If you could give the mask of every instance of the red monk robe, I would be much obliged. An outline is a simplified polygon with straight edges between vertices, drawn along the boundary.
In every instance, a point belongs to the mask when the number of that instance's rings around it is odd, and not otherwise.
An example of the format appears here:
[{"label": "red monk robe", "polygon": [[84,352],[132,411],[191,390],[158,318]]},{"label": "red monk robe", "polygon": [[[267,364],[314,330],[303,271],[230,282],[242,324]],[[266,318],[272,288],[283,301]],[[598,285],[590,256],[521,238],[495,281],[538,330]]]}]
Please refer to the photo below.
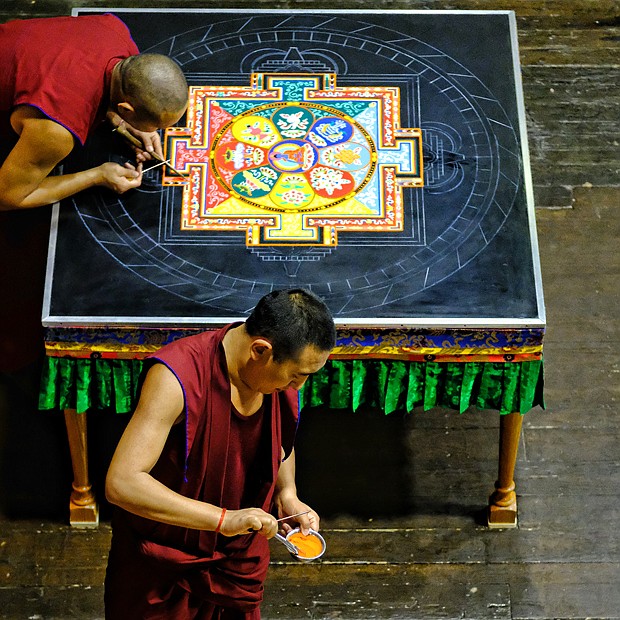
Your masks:
[{"label": "red monk robe", "polygon": [[[105,118],[112,71],[118,62],[139,52],[125,24],[111,14],[19,20],[14,20],[0,25],[0,57],[2,61],[0,72],[0,165],[19,139],[10,122],[11,115],[18,105],[33,106],[70,131],[80,144],[84,144],[89,133]],[[0,212],[0,371],[16,371],[42,358],[44,354],[41,312],[49,237],[50,213],[44,209],[27,212]]]},{"label": "red monk robe", "polygon": [[[298,416],[296,391],[289,390],[265,397],[261,410],[249,417],[240,416],[232,407],[229,381],[222,339],[230,327],[182,339],[161,349],[150,363],[164,363],[179,380],[185,396],[185,422],[173,427],[160,458],[151,473],[158,480],[180,494],[233,510],[253,506],[271,512],[282,447],[288,457],[292,449]],[[136,516],[117,507],[113,520],[113,534],[105,585],[106,618],[112,620],[259,619],[264,581],[269,561],[268,539],[256,533],[233,537],[164,524]]]}]

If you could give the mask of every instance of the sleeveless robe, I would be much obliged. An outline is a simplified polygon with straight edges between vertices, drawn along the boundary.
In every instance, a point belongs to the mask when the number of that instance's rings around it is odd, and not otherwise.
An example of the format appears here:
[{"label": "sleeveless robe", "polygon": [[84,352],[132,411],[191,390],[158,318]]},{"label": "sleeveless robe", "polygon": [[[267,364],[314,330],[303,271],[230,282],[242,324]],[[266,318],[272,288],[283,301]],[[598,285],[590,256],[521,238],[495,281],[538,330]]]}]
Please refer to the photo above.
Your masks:
[{"label": "sleeveless robe", "polygon": [[[202,531],[168,525],[133,515],[117,507],[113,519],[113,534],[105,585],[106,617],[112,620],[211,618],[260,619],[259,609],[269,560],[269,542],[257,532],[229,538],[211,531]],[[239,470],[240,455],[231,450],[231,421],[235,415],[231,401],[230,386],[222,340],[227,330],[237,325],[230,325],[222,329],[184,338],[162,348],[150,361],[164,363],[179,380],[185,399],[184,423],[173,426],[161,455],[151,474],[171,489],[185,496],[231,509],[254,506],[269,512],[273,510],[273,496],[283,447],[287,457],[292,449],[298,418],[297,393],[291,390],[265,396],[262,414],[262,431],[253,470],[245,472],[245,488],[240,491],[234,481],[226,480],[226,471]]]}]

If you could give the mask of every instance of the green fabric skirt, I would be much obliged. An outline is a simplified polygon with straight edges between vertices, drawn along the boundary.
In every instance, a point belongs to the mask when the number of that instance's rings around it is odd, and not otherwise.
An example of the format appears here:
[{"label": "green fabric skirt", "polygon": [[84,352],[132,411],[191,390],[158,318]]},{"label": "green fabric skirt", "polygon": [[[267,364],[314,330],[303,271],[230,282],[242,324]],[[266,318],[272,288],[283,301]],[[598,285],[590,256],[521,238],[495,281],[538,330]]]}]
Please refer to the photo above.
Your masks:
[{"label": "green fabric skirt", "polygon": [[[463,412],[471,406],[498,411],[501,415],[516,412],[523,414],[536,406],[544,407],[543,390],[543,361],[510,362],[417,362],[370,359],[366,360],[329,360],[323,369],[309,378],[300,393],[301,407],[327,406],[334,409],[349,409],[355,411],[363,405],[375,408],[386,414],[399,410],[410,412],[418,406],[426,410],[436,407],[443,407]],[[135,406],[138,384],[143,362],[135,359],[86,359],[46,357],[40,393],[39,409],[76,409],[79,413],[91,410],[111,410],[117,413],[130,413]]]}]

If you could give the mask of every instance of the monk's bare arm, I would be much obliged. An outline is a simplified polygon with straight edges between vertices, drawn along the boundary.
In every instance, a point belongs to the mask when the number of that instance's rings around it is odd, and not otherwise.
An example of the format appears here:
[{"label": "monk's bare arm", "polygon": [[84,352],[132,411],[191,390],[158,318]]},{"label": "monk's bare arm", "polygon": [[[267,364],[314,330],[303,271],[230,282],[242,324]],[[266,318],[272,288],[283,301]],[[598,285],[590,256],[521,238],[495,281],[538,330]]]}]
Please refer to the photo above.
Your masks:
[{"label": "monk's bare arm", "polygon": [[11,114],[11,123],[19,138],[15,146],[0,167],[0,210],[10,210],[37,207],[50,204],[94,186],[104,186],[121,193],[140,185],[141,179],[140,169],[136,170],[133,166],[124,167],[112,162],[107,162],[95,168],[68,175],[49,176],[52,171],[71,151],[74,145],[74,138],[68,130],[45,116],[35,108],[28,106],[20,106]]},{"label": "monk's bare arm", "polygon": [[287,459],[282,461],[279,469],[276,487],[276,494],[280,497],[288,498],[292,499],[297,497],[297,492],[295,478],[296,465],[295,460],[295,452],[294,448]]},{"label": "monk's bare arm", "polygon": [[[111,462],[106,479],[106,496],[109,501],[135,514],[165,523],[194,529],[215,530],[222,514],[222,508],[183,496],[170,489],[151,476],[150,472],[160,456],[171,428],[184,412],[184,401],[181,386],[172,372],[162,364],[157,364],[149,370],[142,389],[138,405],[121,438]],[[269,537],[274,535],[277,528],[274,518],[261,510],[253,509],[226,512],[220,531],[229,536],[256,530]]]},{"label": "monk's bare arm", "polygon": [[318,531],[320,523],[320,519],[317,513],[312,510],[309,506],[298,499],[295,481],[295,474],[296,466],[294,449],[287,459],[282,461],[278,475],[275,494],[275,501],[278,508],[278,516],[283,517],[308,511],[308,513],[295,518],[304,533],[307,533],[307,528],[311,528]]}]

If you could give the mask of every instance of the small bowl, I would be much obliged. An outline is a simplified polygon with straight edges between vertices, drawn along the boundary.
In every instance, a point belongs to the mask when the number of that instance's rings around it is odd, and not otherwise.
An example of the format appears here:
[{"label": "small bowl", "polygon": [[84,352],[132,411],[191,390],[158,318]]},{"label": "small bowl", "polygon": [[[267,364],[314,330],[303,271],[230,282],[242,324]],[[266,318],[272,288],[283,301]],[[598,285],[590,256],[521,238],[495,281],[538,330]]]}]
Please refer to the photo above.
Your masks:
[{"label": "small bowl", "polygon": [[[325,553],[326,549],[326,543],[323,537],[317,532],[315,530],[309,529],[309,536],[312,536],[319,540],[321,544],[321,550],[318,554],[311,557],[307,556],[298,555],[292,554],[295,558],[301,561],[307,562],[315,560],[321,557]],[[301,531],[299,527],[293,529],[286,534],[286,539],[295,544],[295,541],[290,541],[291,536]]]}]

